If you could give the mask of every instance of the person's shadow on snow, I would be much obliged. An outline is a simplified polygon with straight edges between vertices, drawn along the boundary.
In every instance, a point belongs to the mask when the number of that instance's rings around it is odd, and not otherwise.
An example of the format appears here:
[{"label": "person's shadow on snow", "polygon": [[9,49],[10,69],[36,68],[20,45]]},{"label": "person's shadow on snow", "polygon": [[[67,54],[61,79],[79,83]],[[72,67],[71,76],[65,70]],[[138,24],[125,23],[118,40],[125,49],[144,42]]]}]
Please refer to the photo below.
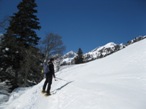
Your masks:
[{"label": "person's shadow on snow", "polygon": [[65,84],[58,88],[53,91],[52,90],[53,94],[54,94],[58,93],[56,92],[62,89],[74,81],[70,81],[66,83]]}]

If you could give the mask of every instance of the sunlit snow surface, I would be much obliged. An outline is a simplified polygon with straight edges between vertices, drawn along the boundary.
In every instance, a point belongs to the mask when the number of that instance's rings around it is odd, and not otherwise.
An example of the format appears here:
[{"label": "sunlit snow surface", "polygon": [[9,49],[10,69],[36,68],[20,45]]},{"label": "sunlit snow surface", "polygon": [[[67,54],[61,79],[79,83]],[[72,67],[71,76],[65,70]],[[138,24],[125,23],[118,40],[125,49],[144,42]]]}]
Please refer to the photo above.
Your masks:
[{"label": "sunlit snow surface", "polygon": [[52,88],[52,95],[48,97],[41,93],[42,87],[44,80],[42,82],[35,86],[26,90],[22,94],[22,91],[18,91],[18,93],[12,94],[11,99],[7,103],[2,105],[0,109],[146,109],[146,40],[142,40],[129,46],[124,49],[104,58],[83,64],[69,66],[63,69],[56,73],[56,76],[59,78],[58,81],[53,81]]}]

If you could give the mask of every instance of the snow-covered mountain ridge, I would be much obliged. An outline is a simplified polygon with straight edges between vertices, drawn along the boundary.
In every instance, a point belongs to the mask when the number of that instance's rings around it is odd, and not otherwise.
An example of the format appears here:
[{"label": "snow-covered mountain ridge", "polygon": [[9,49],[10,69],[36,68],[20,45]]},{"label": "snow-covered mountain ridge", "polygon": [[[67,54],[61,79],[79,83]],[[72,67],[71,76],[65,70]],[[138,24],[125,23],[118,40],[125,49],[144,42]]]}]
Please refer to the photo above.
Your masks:
[{"label": "snow-covered mountain ridge", "polygon": [[[94,49],[87,53],[83,54],[84,58],[84,61],[87,62],[95,59],[104,57],[123,48],[126,47],[122,44],[119,45],[112,42],[109,43],[107,43],[107,44],[100,47],[98,47]],[[77,55],[78,54],[73,51],[71,51],[67,53],[62,57],[62,61],[61,64],[64,65],[69,65],[74,64],[74,59]]]},{"label": "snow-covered mountain ridge", "polygon": [[108,43],[100,47],[96,48],[93,50],[85,54],[84,55],[85,61],[89,61],[100,58],[104,57],[117,51],[124,48],[125,46],[122,44],[119,45],[114,43],[115,42],[112,42]]},{"label": "snow-covered mountain ridge", "polygon": [[[84,58],[85,63],[86,62],[100,58],[102,58],[113,53],[118,51],[126,47],[127,46],[132,44],[138,41],[142,40],[146,38],[146,36],[141,36],[137,37],[129,41],[125,44],[115,44],[114,42],[110,42],[100,47],[98,47],[92,50],[87,53],[83,54]],[[77,55],[77,53],[73,51],[71,51],[67,53],[62,57],[62,61],[61,64],[63,65],[67,65],[74,64],[74,59]]]},{"label": "snow-covered mountain ridge", "polygon": [[123,49],[105,58],[97,60],[91,61],[92,62],[77,65],[73,65],[68,68],[63,69],[56,73],[57,78],[61,78],[57,81],[53,81],[52,88],[51,90],[54,94],[46,98],[41,92],[44,80],[42,80],[39,84],[32,87],[22,93],[17,92],[12,94],[11,99],[5,104],[0,106],[1,109],[145,109],[146,105],[146,66],[146,39],[138,42],[130,45]]}]

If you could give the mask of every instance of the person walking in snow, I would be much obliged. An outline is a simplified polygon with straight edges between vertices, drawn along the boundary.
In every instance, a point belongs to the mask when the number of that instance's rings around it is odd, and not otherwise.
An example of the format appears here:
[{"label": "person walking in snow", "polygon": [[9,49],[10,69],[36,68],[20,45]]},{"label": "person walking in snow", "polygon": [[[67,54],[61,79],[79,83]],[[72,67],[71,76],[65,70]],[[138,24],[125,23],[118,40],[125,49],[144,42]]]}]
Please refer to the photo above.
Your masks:
[{"label": "person walking in snow", "polygon": [[[42,93],[46,93],[47,96],[50,95],[50,89],[51,89],[52,79],[53,79],[53,77],[55,78],[56,81],[56,76],[55,76],[55,72],[54,72],[54,65],[53,65],[53,61],[55,60],[53,58],[51,58],[46,67],[46,68],[44,72],[45,72],[45,76],[47,77],[45,78],[45,82],[44,82]],[[45,91],[46,87],[47,86],[47,91]],[[48,86],[47,86],[48,85]]]}]

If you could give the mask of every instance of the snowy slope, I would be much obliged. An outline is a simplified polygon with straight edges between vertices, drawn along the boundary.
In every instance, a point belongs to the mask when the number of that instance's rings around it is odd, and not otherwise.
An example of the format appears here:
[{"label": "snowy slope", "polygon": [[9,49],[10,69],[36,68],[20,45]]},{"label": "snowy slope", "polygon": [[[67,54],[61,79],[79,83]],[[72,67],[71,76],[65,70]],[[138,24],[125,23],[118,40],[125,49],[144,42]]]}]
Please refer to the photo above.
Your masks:
[{"label": "snowy slope", "polygon": [[11,96],[9,102],[0,107],[0,109],[146,109],[146,39],[130,45],[124,49],[117,52],[107,57],[97,60],[84,64],[78,65],[74,65],[64,69],[57,73],[57,77],[64,80],[59,79],[53,82],[52,89],[52,93],[56,93],[51,96],[47,97],[41,94],[41,90],[44,80],[37,85],[25,91],[19,95],[19,91],[17,94]]}]

